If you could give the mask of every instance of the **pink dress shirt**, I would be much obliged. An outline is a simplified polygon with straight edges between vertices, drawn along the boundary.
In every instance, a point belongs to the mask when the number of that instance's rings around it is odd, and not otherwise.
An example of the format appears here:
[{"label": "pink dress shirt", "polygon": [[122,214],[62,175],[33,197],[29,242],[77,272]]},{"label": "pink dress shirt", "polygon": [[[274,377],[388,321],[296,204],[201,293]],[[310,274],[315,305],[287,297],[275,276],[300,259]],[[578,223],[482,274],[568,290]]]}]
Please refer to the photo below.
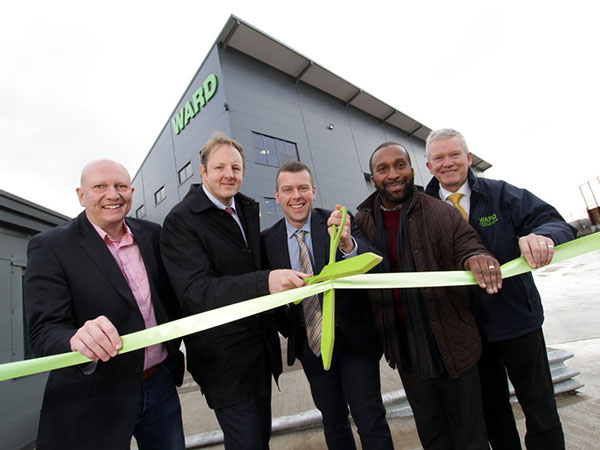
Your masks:
[{"label": "pink dress shirt", "polygon": [[[155,327],[157,323],[151,297],[149,282],[145,266],[138,246],[130,229],[125,223],[123,224],[126,232],[120,241],[113,240],[104,230],[92,223],[92,224],[108,248],[127,282],[144,320],[145,328]],[[163,344],[157,344],[145,348],[144,370],[151,368],[160,363],[167,357],[167,350]]]}]

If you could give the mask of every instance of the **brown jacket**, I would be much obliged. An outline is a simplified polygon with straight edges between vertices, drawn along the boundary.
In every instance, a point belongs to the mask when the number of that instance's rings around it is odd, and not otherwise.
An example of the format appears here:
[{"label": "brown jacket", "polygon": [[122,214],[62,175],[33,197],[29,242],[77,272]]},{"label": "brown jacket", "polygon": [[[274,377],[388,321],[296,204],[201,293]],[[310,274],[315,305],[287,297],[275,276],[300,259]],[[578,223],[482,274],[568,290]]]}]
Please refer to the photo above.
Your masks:
[{"label": "brown jacket", "polygon": [[[402,207],[407,207],[410,245],[416,271],[437,271],[464,270],[464,262],[468,258],[477,254],[490,254],[481,243],[476,233],[465,221],[455,208],[439,200],[423,194],[415,188],[409,204]],[[477,363],[481,352],[481,341],[474,317],[470,309],[467,289],[462,287],[422,288],[421,295],[426,307],[431,328],[448,376],[456,377]],[[393,368],[399,360],[398,347],[391,340],[398,339],[396,334],[394,302],[391,290],[369,290],[375,325],[382,340],[386,357]],[[374,193],[359,205],[355,220],[366,237],[385,255],[386,249],[383,234],[377,232],[374,211],[381,214],[375,206],[378,202],[378,194]],[[390,272],[389,263],[385,257],[380,270]],[[382,219],[376,221],[382,224]]]}]

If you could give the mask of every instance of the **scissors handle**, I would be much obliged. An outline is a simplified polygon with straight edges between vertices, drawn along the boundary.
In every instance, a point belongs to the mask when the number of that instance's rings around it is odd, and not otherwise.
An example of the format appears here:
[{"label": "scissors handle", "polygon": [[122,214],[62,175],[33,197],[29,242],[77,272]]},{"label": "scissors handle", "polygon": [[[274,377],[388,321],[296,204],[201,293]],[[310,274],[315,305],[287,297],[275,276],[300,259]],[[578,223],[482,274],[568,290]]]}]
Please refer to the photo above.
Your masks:
[{"label": "scissors handle", "polygon": [[342,214],[341,222],[339,227],[336,227],[336,225],[332,225],[331,237],[330,246],[329,260],[329,264],[335,263],[335,257],[337,249],[341,236],[347,216],[347,210],[345,206],[341,206],[340,210]]}]

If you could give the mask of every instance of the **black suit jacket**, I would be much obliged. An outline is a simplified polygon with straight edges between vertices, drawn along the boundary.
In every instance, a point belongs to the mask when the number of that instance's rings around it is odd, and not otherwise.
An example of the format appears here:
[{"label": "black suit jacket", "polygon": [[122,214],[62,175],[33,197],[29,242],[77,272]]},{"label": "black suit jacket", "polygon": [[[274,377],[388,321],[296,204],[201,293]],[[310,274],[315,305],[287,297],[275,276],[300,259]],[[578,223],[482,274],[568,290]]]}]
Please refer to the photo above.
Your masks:
[{"label": "black suit jacket", "polygon": [[[268,271],[261,270],[259,217],[259,206],[255,201],[239,193],[234,197],[237,211],[245,227],[246,243],[235,219],[226,212],[217,208],[204,193],[201,185],[193,185],[182,201],[174,207],[166,217],[161,235],[161,248],[166,268],[180,303],[187,315],[195,314],[256,297],[268,294]],[[269,371],[277,378],[282,369],[278,335],[269,313],[248,317],[185,337],[188,369],[201,388],[211,408],[225,407],[241,403],[270,393]]]},{"label": "black suit jacket", "polygon": [[[351,344],[365,354],[372,356],[381,357],[382,351],[375,330],[370,308],[366,294],[361,290],[336,290],[335,318],[336,328],[340,329]],[[262,242],[265,264],[272,268],[291,268],[287,239],[285,219],[282,219],[270,228],[262,233]],[[331,212],[326,210],[314,208],[311,215],[311,233],[314,263],[313,271],[317,275],[328,262],[330,239],[327,229],[327,221]],[[299,314],[303,314],[301,303],[297,305],[292,303],[289,307],[289,317],[288,330],[282,330],[283,334],[289,334],[288,341],[287,361],[288,365],[293,365],[296,358],[296,341],[298,332],[305,333],[304,328],[300,327]],[[375,250],[364,238],[352,219],[352,234],[357,243],[359,254]],[[336,260],[342,260],[342,255],[338,248]]]},{"label": "black suit jacket", "polygon": [[[33,237],[29,243],[24,295],[31,347],[38,357],[70,351],[70,339],[86,321],[104,315],[113,323],[121,335],[145,329],[145,325],[133,294],[112,255],[83,212],[78,217],[63,225]],[[51,371],[47,384],[41,413],[37,449],[82,449],[128,448],[133,431],[140,401],[144,355],[143,349],[114,357],[107,362],[92,363]],[[134,236],[146,266],[157,323],[162,323],[177,317],[172,291],[159,254],[159,225],[129,217],[126,221]],[[183,375],[183,355],[178,351],[179,342],[169,342],[167,346],[175,379],[180,385]]]}]

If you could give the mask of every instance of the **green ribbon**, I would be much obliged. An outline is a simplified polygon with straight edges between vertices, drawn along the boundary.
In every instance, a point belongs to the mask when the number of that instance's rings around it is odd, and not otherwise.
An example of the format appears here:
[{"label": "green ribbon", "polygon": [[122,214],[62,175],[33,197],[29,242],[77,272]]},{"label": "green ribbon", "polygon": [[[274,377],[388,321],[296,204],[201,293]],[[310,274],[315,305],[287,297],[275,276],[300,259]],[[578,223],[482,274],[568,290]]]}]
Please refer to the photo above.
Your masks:
[{"label": "green ribbon", "polygon": [[[245,301],[188,317],[130,334],[122,336],[123,347],[119,354],[134,351],[142,348],[201,331],[287,304],[332,289],[410,288],[473,285],[476,281],[470,272],[458,271],[442,272],[395,273],[379,274],[355,275],[339,279],[330,279],[319,283],[298,288]],[[0,364],[0,381],[35,374],[91,361],[77,352],[66,353],[28,360]],[[600,232],[565,243],[556,247],[551,265],[600,248]],[[532,270],[523,257],[520,257],[501,266],[503,278],[515,276]]]},{"label": "green ribbon", "polygon": [[[323,296],[322,305],[321,336],[321,357],[324,370],[329,370],[331,366],[335,337],[335,292],[333,288],[324,292]],[[340,209],[342,215],[340,225],[336,231],[336,225],[331,225],[331,232],[329,258],[329,262],[323,269],[319,275],[331,272],[336,263],[336,255],[338,246],[347,216],[347,210],[343,205]],[[354,262],[351,257],[348,261],[352,266]]]}]

